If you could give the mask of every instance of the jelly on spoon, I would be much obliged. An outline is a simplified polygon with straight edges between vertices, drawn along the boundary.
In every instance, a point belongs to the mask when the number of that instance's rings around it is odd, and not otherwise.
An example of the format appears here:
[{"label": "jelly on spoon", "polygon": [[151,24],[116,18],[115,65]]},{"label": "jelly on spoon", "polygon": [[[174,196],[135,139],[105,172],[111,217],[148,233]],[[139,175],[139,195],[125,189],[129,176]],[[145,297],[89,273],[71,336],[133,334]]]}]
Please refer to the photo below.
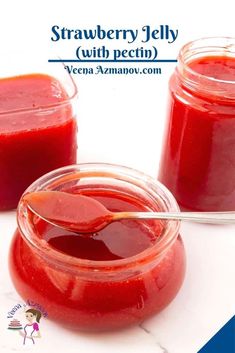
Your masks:
[{"label": "jelly on spoon", "polygon": [[114,221],[126,219],[149,219],[182,220],[195,222],[220,224],[235,223],[235,212],[150,212],[111,212],[100,202],[90,197],[79,194],[71,194],[66,192],[52,191],[42,191],[29,193],[23,196],[24,203],[25,201],[29,209],[41,218],[55,226],[63,228],[73,232],[84,234],[92,234],[99,231],[104,228],[110,223]]},{"label": "jelly on spoon", "polygon": [[27,204],[31,211],[46,221],[56,226],[58,226],[74,232],[83,233],[93,233],[99,231],[111,222],[113,217],[111,212],[108,211],[106,207],[99,202],[92,198],[79,194],[74,195],[66,192],[52,191],[42,191],[38,192],[29,193],[23,196],[23,199]]}]

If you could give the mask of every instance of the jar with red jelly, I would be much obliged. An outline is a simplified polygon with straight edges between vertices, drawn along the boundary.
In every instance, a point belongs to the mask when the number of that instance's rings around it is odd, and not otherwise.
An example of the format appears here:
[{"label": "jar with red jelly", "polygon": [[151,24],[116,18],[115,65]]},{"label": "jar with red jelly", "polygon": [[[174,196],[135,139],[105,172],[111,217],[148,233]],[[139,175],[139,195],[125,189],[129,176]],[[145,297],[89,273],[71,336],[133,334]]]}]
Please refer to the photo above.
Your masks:
[{"label": "jar with red jelly", "polygon": [[20,60],[17,54],[17,60],[11,57],[5,64],[1,56],[0,81],[0,211],[16,208],[20,198],[25,189],[34,181],[46,173],[60,167],[76,163],[77,159],[77,124],[76,119],[77,107],[77,88],[72,78],[61,63],[52,65],[38,62],[34,58],[30,60]]},{"label": "jar with red jelly", "polygon": [[[48,313],[49,318],[74,329],[91,331],[110,330],[141,322],[146,318],[161,311],[174,299],[182,284],[185,273],[185,252],[179,232],[180,222],[172,220],[129,220],[115,221],[102,230],[88,237],[55,227],[31,212],[21,198],[18,208],[18,228],[15,234],[10,248],[9,263],[11,276],[16,289],[24,300],[33,300],[41,305]],[[44,191],[60,191],[89,196],[99,201],[111,211],[179,211],[178,205],[170,192],[161,184],[143,173],[121,166],[105,164],[80,164],[59,169],[45,175],[31,185],[25,192]]]},{"label": "jar with red jelly", "polygon": [[169,82],[169,103],[165,134],[160,165],[159,179],[175,196],[180,206],[184,209],[203,211],[227,211],[235,209],[235,38],[204,38],[186,44],[179,53],[178,64]]}]

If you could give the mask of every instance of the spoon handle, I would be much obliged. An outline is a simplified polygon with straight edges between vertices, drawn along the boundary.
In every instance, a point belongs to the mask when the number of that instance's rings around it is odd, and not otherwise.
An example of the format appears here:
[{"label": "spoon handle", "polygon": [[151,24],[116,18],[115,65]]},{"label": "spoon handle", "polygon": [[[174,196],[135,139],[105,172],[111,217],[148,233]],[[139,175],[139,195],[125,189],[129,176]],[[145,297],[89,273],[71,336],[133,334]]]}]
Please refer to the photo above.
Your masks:
[{"label": "spoon handle", "polygon": [[229,211],[231,212],[117,212],[113,214],[113,220],[130,219],[164,219],[177,220],[190,221],[202,223],[223,224],[230,224],[235,223],[235,212]]}]

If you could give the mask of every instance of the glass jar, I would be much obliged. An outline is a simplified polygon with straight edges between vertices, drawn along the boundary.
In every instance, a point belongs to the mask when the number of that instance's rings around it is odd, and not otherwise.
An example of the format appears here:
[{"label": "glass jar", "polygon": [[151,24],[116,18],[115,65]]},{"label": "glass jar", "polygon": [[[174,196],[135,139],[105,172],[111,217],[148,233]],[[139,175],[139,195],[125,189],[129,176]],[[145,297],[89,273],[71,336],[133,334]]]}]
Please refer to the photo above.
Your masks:
[{"label": "glass jar", "polygon": [[201,211],[227,211],[235,209],[235,38],[204,38],[186,44],[179,53],[178,64],[169,82],[169,89],[170,93],[165,135],[163,142],[162,156],[160,164],[159,179],[173,194],[182,208]]},{"label": "glass jar", "polygon": [[[146,221],[145,227],[154,232],[161,224],[161,232],[154,239],[154,243],[143,251],[132,256],[120,259],[100,261],[78,258],[57,250],[48,243],[40,234],[39,228],[36,227],[37,221],[33,222],[32,215],[21,198],[18,208],[18,228],[13,239],[9,257],[10,271],[13,282],[18,293],[26,300],[32,300],[40,304],[48,313],[49,318],[69,327],[81,330],[110,330],[140,322],[150,315],[158,312],[167,306],[177,294],[183,282],[185,271],[185,252],[179,233],[180,221]],[[144,210],[179,211],[177,203],[169,191],[161,184],[143,173],[121,166],[106,164],[80,164],[59,169],[45,175],[31,185],[25,192],[45,190],[91,190],[105,195],[111,192],[117,199],[123,195],[142,205]],[[136,245],[137,239],[134,232],[129,247]],[[114,237],[119,235],[113,233],[108,235]]]},{"label": "glass jar", "polygon": [[[77,88],[72,78],[64,68],[62,64],[57,65],[41,64],[34,59],[30,61],[15,60],[11,66],[9,57],[5,66],[1,56],[0,83],[0,211],[15,208],[23,192],[31,183],[44,174],[56,168],[76,163],[77,157],[77,131],[76,114]],[[4,66],[5,72],[1,71]]]}]

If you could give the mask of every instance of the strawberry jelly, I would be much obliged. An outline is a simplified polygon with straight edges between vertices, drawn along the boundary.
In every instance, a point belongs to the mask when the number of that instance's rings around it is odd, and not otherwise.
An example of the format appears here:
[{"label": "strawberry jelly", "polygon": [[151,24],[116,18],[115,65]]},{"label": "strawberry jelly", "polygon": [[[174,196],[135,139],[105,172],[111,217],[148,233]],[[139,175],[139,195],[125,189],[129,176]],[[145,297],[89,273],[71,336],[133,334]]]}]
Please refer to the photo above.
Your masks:
[{"label": "strawberry jelly", "polygon": [[183,48],[179,57],[179,65],[170,81],[170,96],[167,126],[160,165],[159,180],[169,188],[183,208],[201,211],[227,211],[235,209],[235,55],[234,51],[235,39],[224,38],[209,38],[190,43]]},{"label": "strawberry jelly", "polygon": [[[19,229],[15,233],[10,252],[10,270],[13,282],[20,295],[25,299],[32,299],[42,305],[47,311],[50,318],[66,326],[81,330],[97,331],[114,329],[140,322],[145,318],[163,309],[173,300],[182,284],[185,270],[185,257],[183,243],[178,233],[179,222],[127,220],[117,221],[88,237],[73,233],[54,226],[33,215],[22,200],[19,205],[18,214]],[[166,210],[177,211],[178,207],[171,194],[158,183],[149,178],[146,185],[146,176],[122,167],[95,164],[97,165],[78,165],[76,173],[73,166],[56,171],[45,176],[31,186],[26,192],[39,191],[47,179],[55,177],[54,181],[47,183],[47,190],[57,189],[92,197],[100,202],[110,211],[131,211]],[[143,186],[137,187],[133,182],[134,178]],[[127,171],[132,178],[126,181]],[[69,184],[67,190],[64,180]]]},{"label": "strawberry jelly", "polygon": [[53,169],[76,162],[76,152],[77,146],[76,139],[77,127],[70,100],[65,90],[59,81],[52,77],[42,74],[25,75],[0,79],[0,210],[15,208],[20,197],[23,192],[32,182],[45,173]]}]

